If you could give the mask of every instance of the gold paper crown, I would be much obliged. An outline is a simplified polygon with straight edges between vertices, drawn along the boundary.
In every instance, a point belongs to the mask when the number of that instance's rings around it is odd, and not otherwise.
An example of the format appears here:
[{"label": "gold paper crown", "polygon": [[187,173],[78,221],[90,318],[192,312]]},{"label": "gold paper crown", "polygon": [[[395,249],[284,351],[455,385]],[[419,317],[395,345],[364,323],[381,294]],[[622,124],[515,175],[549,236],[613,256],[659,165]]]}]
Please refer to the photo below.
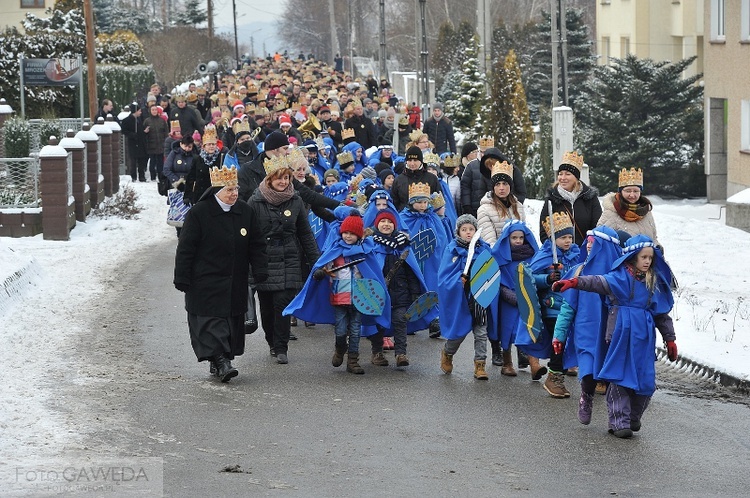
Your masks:
[{"label": "gold paper crown", "polygon": [[481,136],[478,143],[479,147],[484,148],[489,148],[494,147],[495,143],[494,137],[490,136]]},{"label": "gold paper crown", "polygon": [[247,93],[250,94],[257,94],[258,92],[258,87],[254,84],[249,84],[247,88]]},{"label": "gold paper crown", "polygon": [[638,186],[642,188],[644,184],[643,173],[641,168],[636,169],[632,166],[629,170],[625,168],[620,171],[619,176],[619,187],[634,186]]},{"label": "gold paper crown", "polygon": [[212,116],[214,112],[218,112],[221,113],[221,109],[217,106],[211,108],[211,114]]},{"label": "gold paper crown", "polygon": [[350,139],[355,137],[355,130],[352,128],[344,128],[341,135],[342,136],[342,140]]},{"label": "gold paper crown", "polygon": [[256,107],[254,103],[250,102],[249,101],[246,105],[245,103],[245,112],[248,113],[255,113]]},{"label": "gold paper crown", "polygon": [[286,110],[287,108],[287,104],[283,100],[279,100],[274,106],[273,110],[278,112],[282,112]]},{"label": "gold paper crown", "polygon": [[421,130],[417,129],[414,129],[409,135],[410,142],[411,141],[415,143],[418,142],[419,138],[424,134]]},{"label": "gold paper crown", "polygon": [[506,175],[512,179],[513,177],[513,166],[506,161],[501,162],[496,162],[492,165],[491,172],[491,179],[496,175],[502,174]]},{"label": "gold paper crown", "polygon": [[337,160],[340,166],[343,167],[346,165],[354,163],[354,159],[352,153],[350,152],[347,151],[337,154]]},{"label": "gold paper crown", "polygon": [[433,210],[437,210],[445,206],[446,202],[444,197],[441,192],[437,192],[432,194],[431,198],[430,203],[433,208]]},{"label": "gold paper crown", "polygon": [[216,144],[218,140],[217,130],[213,124],[207,124],[204,129],[204,133],[202,137],[202,143],[204,144],[211,143]]},{"label": "gold paper crown", "polygon": [[357,192],[355,202],[359,207],[364,206],[368,200],[366,196],[363,192]]},{"label": "gold paper crown", "polygon": [[218,98],[218,105],[221,107],[226,107],[228,103],[228,100],[226,96],[221,96],[221,94]]},{"label": "gold paper crown", "polygon": [[408,192],[408,196],[410,200],[416,197],[422,197],[431,198],[431,190],[429,184],[420,182],[409,184]]},{"label": "gold paper crown", "polygon": [[316,146],[321,153],[323,153],[326,146],[322,136],[318,136],[315,140]]},{"label": "gold paper crown", "polygon": [[[574,228],[571,220],[567,213],[554,212],[552,216],[553,216],[553,220],[555,229],[555,233],[559,232],[564,229],[569,228]],[[550,226],[549,215],[543,222],[543,227],[546,233],[549,238],[553,237]]]},{"label": "gold paper crown", "polygon": [[279,156],[265,159],[263,165],[267,176],[270,176],[275,173],[283,169],[292,169],[292,165],[287,156],[288,155],[281,155]]},{"label": "gold paper crown", "polygon": [[438,154],[433,153],[429,152],[431,153],[425,153],[423,156],[423,163],[426,164],[433,164],[439,166],[440,162],[440,158]]},{"label": "gold paper crown", "polygon": [[292,169],[294,169],[300,166],[307,166],[308,164],[307,159],[299,148],[293,148],[287,155],[287,159],[289,164]]},{"label": "gold paper crown", "polygon": [[573,166],[580,170],[582,169],[584,162],[583,156],[578,154],[577,151],[566,151],[562,157],[561,164],[568,164]]},{"label": "gold paper crown", "polygon": [[409,121],[408,116],[404,115],[403,115],[399,118],[399,122],[398,124],[402,126],[407,126],[409,123]]},{"label": "gold paper crown", "polygon": [[233,91],[231,93],[230,91],[228,98],[233,102],[238,101],[236,100],[241,100],[241,96],[237,93]]},{"label": "gold paper crown", "polygon": [[291,105],[291,110],[295,112],[300,110],[301,109],[301,105],[297,102],[296,102]]},{"label": "gold paper crown", "polygon": [[361,173],[351,179],[349,183],[350,187],[350,191],[352,192],[354,197],[356,197],[358,190],[359,185],[360,183],[363,179],[364,178]]},{"label": "gold paper crown", "polygon": [[179,120],[172,120],[174,121],[170,121],[170,133],[175,132],[180,132],[181,128]]},{"label": "gold paper crown", "polygon": [[212,167],[210,171],[211,187],[217,187],[234,186],[238,185],[238,173],[236,167],[228,168],[222,165],[222,168]]},{"label": "gold paper crown", "polygon": [[249,121],[243,120],[239,120],[232,125],[232,129],[235,134],[236,135],[240,133],[241,132],[250,132],[250,126]]},{"label": "gold paper crown", "polygon": [[451,155],[445,157],[444,162],[444,166],[447,168],[451,168],[451,167],[455,168],[460,166],[461,164],[461,159],[459,155],[455,154],[451,154]]},{"label": "gold paper crown", "polygon": [[362,107],[362,103],[360,99],[355,98],[351,100],[350,99],[350,104],[353,108],[356,107]]}]

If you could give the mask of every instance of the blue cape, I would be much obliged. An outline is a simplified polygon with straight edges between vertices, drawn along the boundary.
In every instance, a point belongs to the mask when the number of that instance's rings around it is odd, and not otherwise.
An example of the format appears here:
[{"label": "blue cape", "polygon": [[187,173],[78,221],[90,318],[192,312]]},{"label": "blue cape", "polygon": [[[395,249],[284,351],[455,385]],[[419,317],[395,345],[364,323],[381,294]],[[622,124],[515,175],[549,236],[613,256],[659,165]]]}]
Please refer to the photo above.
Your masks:
[{"label": "blue cape", "polygon": [[[359,143],[355,141],[347,144],[343,147],[342,152],[351,152],[353,158],[354,158],[355,169],[353,177],[355,176],[367,165],[363,147]],[[356,151],[361,148],[363,152],[361,159],[357,162],[356,155]]]},{"label": "blue cape", "polygon": [[[377,280],[385,289],[385,283],[382,270],[373,251],[375,244],[371,238],[366,238],[360,243],[352,245],[346,244],[340,237],[337,243],[330,245],[322,254],[311,271],[304,286],[300,292],[283,311],[283,315],[293,315],[299,319],[309,322],[335,324],[334,308],[330,301],[330,277],[319,281],[313,278],[313,273],[318,269],[333,261],[341,255],[348,261],[365,257],[364,261],[355,265],[364,278]],[[390,297],[386,294],[386,301],[383,314],[379,316],[362,315],[362,326],[378,324],[383,327],[390,327],[391,317]]]},{"label": "blue cape", "polygon": [[[595,293],[581,292],[577,289],[570,289],[563,294],[564,299],[576,312],[568,334],[563,355],[563,368],[579,367],[579,378],[594,374],[596,363],[601,364],[601,359],[606,349],[604,334],[606,327],[607,310],[604,297]],[[588,275],[600,275],[608,272],[614,261],[622,254],[616,231],[607,226],[600,226],[588,232],[596,238],[590,252],[583,263],[575,266],[562,277],[566,279]]]},{"label": "blue cape", "polygon": [[451,227],[455,227],[456,219],[457,221],[458,216],[453,198],[448,185],[444,180],[440,179],[439,178],[439,182],[441,189],[443,197],[446,203],[444,212],[446,217],[449,221]]},{"label": "blue cape", "polygon": [[434,253],[422,262],[422,272],[425,278],[429,290],[433,291],[437,291],[438,283],[438,272],[441,256],[450,239],[446,235],[441,219],[429,207],[425,214],[410,210],[408,207],[403,209],[400,213],[402,224],[402,230],[406,231],[412,239],[418,232],[430,228],[434,231],[436,238],[436,247]]},{"label": "blue cape", "polygon": [[386,209],[393,214],[397,222],[397,229],[400,229],[404,226],[399,213],[392,201],[391,195],[385,189],[379,189],[371,194],[367,208],[363,216],[363,223],[365,228],[372,227],[379,212],[376,207],[376,199],[387,199],[387,205]]},{"label": "blue cape", "polygon": [[[552,240],[548,239],[532,259],[529,265],[535,277],[538,298],[545,318],[557,317],[562,301],[562,294],[553,291],[546,283],[546,278],[550,271],[553,263],[552,252],[553,248],[557,251],[558,261],[562,266],[560,271],[563,275],[571,268],[579,262],[580,249],[576,244],[572,244],[569,250],[564,252],[552,244]],[[539,358],[549,358],[553,352],[551,346],[554,330],[548,330],[544,327],[538,337],[536,343],[532,341],[527,328],[519,321],[517,322],[515,344],[526,354]],[[552,304],[549,307],[546,303]]]},{"label": "blue cape", "polygon": [[[521,231],[525,234],[525,241],[536,253],[539,249],[536,239],[530,228],[523,222],[514,219],[504,226],[499,238],[490,251],[496,260],[501,271],[501,285],[515,291],[515,281],[518,264],[532,259],[533,257],[523,261],[513,261],[510,246],[510,236],[512,232]],[[519,313],[517,307],[501,299],[500,292],[490,306],[493,310],[492,319],[488,319],[488,337],[493,340],[500,340],[503,349],[508,349],[515,341],[516,328],[519,321]]]},{"label": "blue cape", "polygon": [[[438,286],[437,291],[438,295],[441,335],[447,339],[458,339],[466,336],[473,329],[473,321],[469,306],[468,296],[461,279],[468,256],[468,250],[457,245],[455,239],[448,244],[443,253],[437,274],[438,278]],[[480,239],[478,239],[472,261],[482,252],[491,250],[489,244]],[[492,314],[492,310],[488,308],[488,314]]]}]

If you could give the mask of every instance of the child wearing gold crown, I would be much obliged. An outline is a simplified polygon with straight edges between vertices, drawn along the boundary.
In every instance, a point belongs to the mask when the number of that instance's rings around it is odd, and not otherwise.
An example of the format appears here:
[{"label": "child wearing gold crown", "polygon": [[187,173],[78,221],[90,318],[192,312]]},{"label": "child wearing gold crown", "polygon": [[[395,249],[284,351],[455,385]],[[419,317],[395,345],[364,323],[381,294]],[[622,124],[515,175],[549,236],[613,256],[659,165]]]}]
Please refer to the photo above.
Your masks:
[{"label": "child wearing gold crown", "polygon": [[642,195],[644,184],[644,177],[642,169],[630,168],[623,168],[619,173],[618,192],[606,194],[602,202],[603,213],[599,220],[598,225],[606,225],[618,231],[623,231],[631,235],[643,234],[649,237],[658,245],[657,231],[652,211],[653,207],[649,199]]},{"label": "child wearing gold crown", "polygon": [[[565,386],[562,359],[562,353],[553,352],[552,343],[556,320],[563,300],[560,294],[552,290],[552,284],[579,262],[580,248],[573,241],[573,225],[567,214],[553,213],[552,226],[548,216],[543,222],[543,226],[546,231],[547,239],[528,265],[532,271],[541,309],[544,326],[535,342],[531,339],[527,327],[519,321],[516,331],[516,346],[528,355],[533,380],[539,380],[544,373],[550,371],[542,387],[554,398],[566,398],[571,396]],[[539,358],[550,358],[546,368],[539,365]],[[554,265],[553,250],[556,254],[558,263]],[[551,229],[554,224],[554,233]]]}]

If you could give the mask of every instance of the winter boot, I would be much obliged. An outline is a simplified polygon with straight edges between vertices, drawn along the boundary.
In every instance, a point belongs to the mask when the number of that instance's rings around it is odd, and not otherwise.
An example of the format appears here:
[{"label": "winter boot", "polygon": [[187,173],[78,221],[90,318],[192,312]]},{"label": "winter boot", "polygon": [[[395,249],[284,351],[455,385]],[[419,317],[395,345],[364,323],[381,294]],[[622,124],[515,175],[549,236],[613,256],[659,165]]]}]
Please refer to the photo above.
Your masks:
[{"label": "winter boot", "polygon": [[442,371],[447,374],[451,373],[453,369],[453,365],[452,361],[453,359],[453,355],[446,352],[444,348],[441,351],[441,359],[440,366]]},{"label": "winter boot", "polygon": [[492,359],[491,361],[493,366],[502,366],[503,364],[503,360],[504,356],[503,355],[504,351],[500,351],[502,352],[493,352],[492,355]]},{"label": "winter boot", "polygon": [[359,357],[359,353],[353,353],[349,352],[348,354],[346,371],[355,374],[364,374],[365,372],[359,364],[358,361]]},{"label": "winter boot", "polygon": [[632,429],[628,428],[624,428],[624,429],[615,430],[613,429],[609,429],[609,433],[610,433],[619,438],[630,438],[634,435]]},{"label": "winter boot", "polygon": [[238,372],[231,364],[230,360],[222,356],[215,358],[215,360],[217,371],[216,376],[224,383],[228,382],[232,378],[237,376]]},{"label": "winter boot", "polygon": [[596,385],[595,392],[597,394],[601,395],[605,395],[607,390],[607,382],[602,381],[598,381]]},{"label": "winter boot", "polygon": [[547,372],[547,368],[540,365],[538,358],[531,356],[527,356],[528,366],[529,364],[531,374],[534,381],[539,381]]},{"label": "winter boot", "polygon": [[578,417],[579,422],[584,425],[589,425],[591,421],[593,405],[593,401],[594,395],[581,392],[581,396],[579,400]]},{"label": "winter boot", "polygon": [[409,366],[409,360],[406,354],[400,354],[396,355],[396,366],[398,367],[402,367]]},{"label": "winter boot", "polygon": [[380,366],[388,366],[389,364],[388,360],[387,360],[382,352],[377,352],[379,353],[373,353],[372,355],[371,362],[373,365]]},{"label": "winter boot", "polygon": [[577,366],[570,368],[566,369],[564,373],[565,373],[566,376],[577,377],[578,375],[578,367]]},{"label": "winter boot", "polygon": [[529,367],[529,361],[527,355],[520,350],[517,349],[518,368],[521,369]]},{"label": "winter boot", "polygon": [[486,361],[484,360],[475,360],[474,363],[475,370],[474,371],[474,378],[480,380],[488,380],[488,375],[485,369]]},{"label": "winter boot", "polygon": [[503,350],[502,355],[502,363],[501,374],[507,376],[517,376],[516,370],[514,368],[512,360],[511,351],[509,350]]},{"label": "winter boot", "polygon": [[554,398],[566,398],[570,397],[570,392],[566,388],[564,382],[564,374],[550,371],[543,385],[544,389]]},{"label": "winter boot", "polygon": [[436,318],[430,322],[429,327],[429,337],[432,338],[439,338],[440,336],[440,329],[439,320],[440,319]]},{"label": "winter boot", "polygon": [[331,358],[331,364],[335,367],[340,367],[344,362],[344,355],[346,352],[347,345],[346,344],[346,337],[342,337],[343,341],[336,338],[336,346],[333,353],[333,358]]}]

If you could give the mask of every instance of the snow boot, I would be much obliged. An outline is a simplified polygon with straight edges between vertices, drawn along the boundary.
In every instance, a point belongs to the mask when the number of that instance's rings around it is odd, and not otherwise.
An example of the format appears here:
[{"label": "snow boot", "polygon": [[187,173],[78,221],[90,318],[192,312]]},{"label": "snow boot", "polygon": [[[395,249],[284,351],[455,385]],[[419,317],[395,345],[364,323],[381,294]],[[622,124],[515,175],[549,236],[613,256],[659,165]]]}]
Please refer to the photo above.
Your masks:
[{"label": "snow boot", "polygon": [[349,352],[347,360],[347,366],[346,368],[347,372],[355,374],[364,374],[365,372],[359,364],[358,361],[359,357],[359,353],[355,353]]},{"label": "snow boot", "polygon": [[382,352],[377,352],[379,353],[373,353],[372,355],[371,362],[373,365],[380,366],[388,366],[389,364],[388,360],[387,360]]},{"label": "snow boot", "polygon": [[231,364],[230,360],[222,356],[215,358],[215,360],[217,371],[216,376],[224,383],[228,382],[232,378],[237,376],[238,372]]},{"label": "snow boot", "polygon": [[523,369],[529,367],[529,361],[527,355],[521,351],[522,350],[517,349],[517,359],[518,367],[519,369]]},{"label": "snow boot", "polygon": [[541,366],[539,362],[538,358],[531,356],[527,356],[528,363],[532,377],[532,380],[537,381],[541,379],[547,372],[547,368],[545,366]]},{"label": "snow boot", "polygon": [[578,417],[579,422],[584,425],[589,425],[591,421],[593,405],[593,401],[594,395],[582,392],[579,400]]},{"label": "snow boot", "polygon": [[440,336],[440,330],[439,319],[437,318],[433,320],[432,320],[429,325],[429,337],[432,338],[439,338]]},{"label": "snow boot", "polygon": [[441,351],[441,359],[440,366],[442,371],[447,374],[451,373],[453,369],[453,365],[452,361],[453,359],[453,355],[446,352],[444,348]]},{"label": "snow boot", "polygon": [[485,369],[486,361],[484,360],[474,360],[474,378],[480,380],[488,380],[488,375]]},{"label": "snow boot", "polygon": [[554,398],[566,398],[570,397],[570,392],[566,388],[564,382],[564,374],[550,371],[543,385],[544,389]]},{"label": "snow boot", "polygon": [[513,377],[518,375],[514,367],[512,360],[511,351],[509,350],[503,350],[502,355],[502,362],[501,375],[509,376]]},{"label": "snow boot", "polygon": [[346,345],[342,346],[336,345],[334,354],[333,355],[331,363],[333,367],[338,367],[342,365],[344,360],[344,355],[346,352]]}]

